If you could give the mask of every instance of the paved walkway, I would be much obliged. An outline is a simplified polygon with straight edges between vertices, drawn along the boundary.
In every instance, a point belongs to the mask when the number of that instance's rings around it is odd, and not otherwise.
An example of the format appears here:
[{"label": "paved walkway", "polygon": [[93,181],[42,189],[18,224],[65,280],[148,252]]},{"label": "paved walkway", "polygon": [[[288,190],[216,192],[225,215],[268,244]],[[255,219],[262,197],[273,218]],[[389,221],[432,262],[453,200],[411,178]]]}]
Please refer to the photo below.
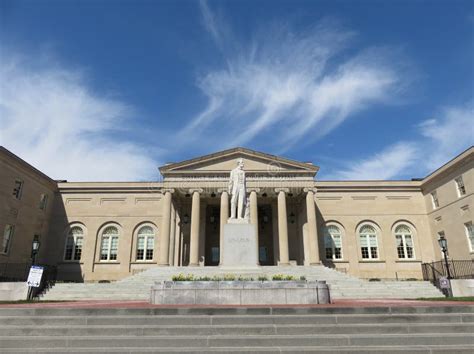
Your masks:
[{"label": "paved walkway", "polygon": [[371,299],[369,300],[338,300],[331,304],[299,305],[188,305],[154,305],[147,302],[139,301],[87,301],[65,302],[42,302],[28,303],[0,304],[0,309],[3,308],[240,308],[263,307],[284,308],[290,307],[294,308],[299,307],[303,308],[320,307],[432,307],[455,306],[463,306],[470,305],[474,306],[474,302],[464,301],[429,301],[385,299],[377,300]]}]

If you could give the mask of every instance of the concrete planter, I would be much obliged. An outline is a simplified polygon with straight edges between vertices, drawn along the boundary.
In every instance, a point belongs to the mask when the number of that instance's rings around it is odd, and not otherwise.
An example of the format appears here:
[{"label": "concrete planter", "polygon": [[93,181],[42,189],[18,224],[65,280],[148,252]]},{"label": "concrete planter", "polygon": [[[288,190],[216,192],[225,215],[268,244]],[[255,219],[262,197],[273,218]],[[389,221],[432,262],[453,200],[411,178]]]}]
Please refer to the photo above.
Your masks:
[{"label": "concrete planter", "polygon": [[155,284],[151,290],[151,304],[192,304],[215,305],[251,305],[290,304],[325,304],[330,303],[330,295],[329,288],[325,281],[187,281],[183,282],[166,281]]}]

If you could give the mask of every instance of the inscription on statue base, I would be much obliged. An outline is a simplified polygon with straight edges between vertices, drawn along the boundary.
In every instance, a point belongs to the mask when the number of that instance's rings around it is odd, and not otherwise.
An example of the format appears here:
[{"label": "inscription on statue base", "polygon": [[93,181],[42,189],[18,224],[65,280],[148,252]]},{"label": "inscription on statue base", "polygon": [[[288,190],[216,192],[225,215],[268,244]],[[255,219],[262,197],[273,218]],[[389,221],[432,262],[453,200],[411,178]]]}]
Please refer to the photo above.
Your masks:
[{"label": "inscription on statue base", "polygon": [[251,267],[254,268],[258,266],[258,258],[255,227],[251,224],[224,224],[223,249],[222,267],[243,268],[247,268]]}]

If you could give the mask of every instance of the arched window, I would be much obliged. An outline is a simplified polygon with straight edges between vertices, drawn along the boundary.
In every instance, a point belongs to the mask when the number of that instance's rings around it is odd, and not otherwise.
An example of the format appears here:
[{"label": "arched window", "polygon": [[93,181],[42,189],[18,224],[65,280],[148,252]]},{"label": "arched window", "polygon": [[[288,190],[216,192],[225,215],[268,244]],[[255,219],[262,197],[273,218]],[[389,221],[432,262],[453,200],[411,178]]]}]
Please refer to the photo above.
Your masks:
[{"label": "arched window", "polygon": [[155,235],[152,227],[148,226],[144,226],[139,229],[137,237],[137,243],[136,260],[153,260],[154,244],[154,239]]},{"label": "arched window", "polygon": [[84,233],[82,228],[78,226],[73,226],[68,233],[66,237],[65,249],[64,256],[64,260],[81,260],[83,241]]},{"label": "arched window", "polygon": [[113,260],[117,260],[118,247],[119,237],[119,233],[117,227],[113,226],[108,226],[102,233],[101,247],[100,260],[106,261]]},{"label": "arched window", "polygon": [[359,230],[359,237],[360,241],[361,253],[363,259],[377,259],[378,255],[377,234],[375,228],[370,225],[366,224],[361,226]]},{"label": "arched window", "polygon": [[324,237],[325,243],[325,249],[326,259],[342,259],[342,241],[341,232],[339,228],[334,225],[328,225],[325,229],[325,233]]},{"label": "arched window", "polygon": [[414,258],[414,252],[413,243],[412,232],[409,226],[403,224],[396,227],[395,231],[395,235],[397,244],[397,251],[399,259],[410,259]]}]

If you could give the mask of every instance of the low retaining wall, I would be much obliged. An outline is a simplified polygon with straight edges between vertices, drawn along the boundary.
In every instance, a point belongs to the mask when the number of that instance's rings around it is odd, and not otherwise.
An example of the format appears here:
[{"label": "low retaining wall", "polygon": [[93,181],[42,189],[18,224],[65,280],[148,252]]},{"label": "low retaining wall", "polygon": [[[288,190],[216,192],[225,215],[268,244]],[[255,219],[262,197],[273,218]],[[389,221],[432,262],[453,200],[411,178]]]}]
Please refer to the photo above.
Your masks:
[{"label": "low retaining wall", "polygon": [[0,301],[9,301],[26,300],[28,289],[26,282],[0,282]]},{"label": "low retaining wall", "polygon": [[154,285],[151,290],[151,304],[192,304],[215,305],[246,305],[269,304],[325,304],[330,303],[330,297],[329,288],[325,281],[188,281],[181,282],[165,281]]},{"label": "low retaining wall", "polygon": [[453,295],[454,296],[466,297],[470,297],[474,296],[474,279],[451,279],[451,284]]}]

